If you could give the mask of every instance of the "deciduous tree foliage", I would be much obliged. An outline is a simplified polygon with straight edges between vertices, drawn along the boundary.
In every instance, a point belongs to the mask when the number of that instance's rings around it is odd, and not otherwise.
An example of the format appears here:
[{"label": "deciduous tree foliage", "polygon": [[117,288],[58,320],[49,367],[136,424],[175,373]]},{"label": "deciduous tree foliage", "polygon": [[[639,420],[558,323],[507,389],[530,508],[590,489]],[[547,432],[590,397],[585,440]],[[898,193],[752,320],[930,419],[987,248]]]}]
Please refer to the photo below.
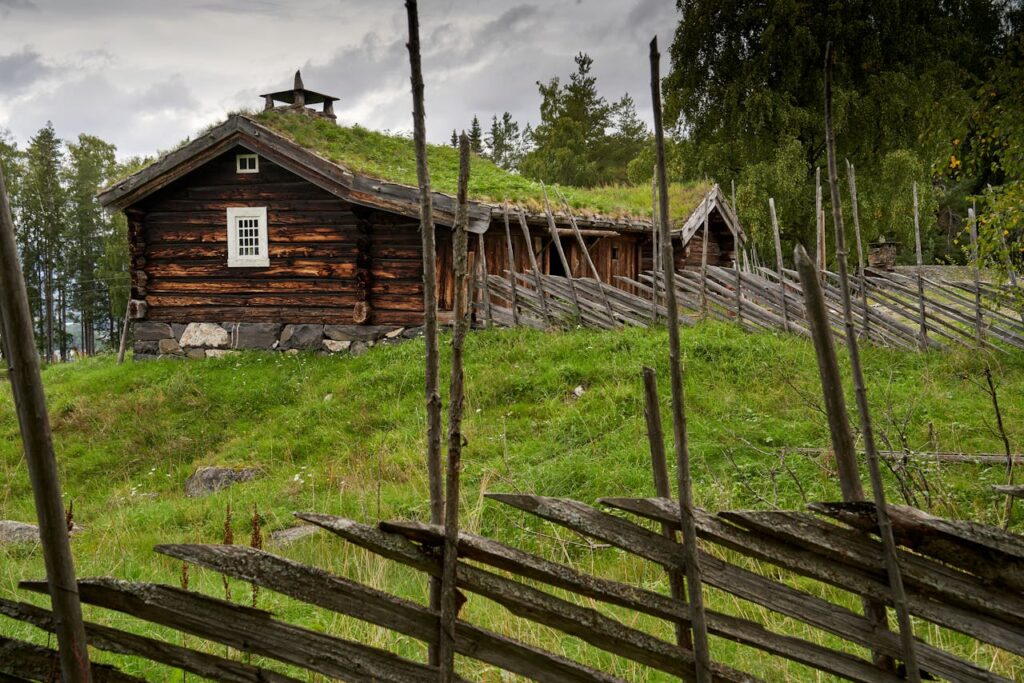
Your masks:
[{"label": "deciduous tree foliage", "polygon": [[[792,240],[813,241],[814,168],[824,165],[822,54],[827,40],[835,45],[834,104],[839,153],[857,166],[863,204],[862,223],[869,239],[883,234],[911,247],[910,187],[915,179],[922,189],[924,225],[929,231],[926,241],[933,254],[947,253],[949,228],[963,207],[949,205],[958,199],[937,171],[936,162],[949,159],[954,141],[974,103],[975,84],[984,81],[993,59],[1004,51],[1014,28],[1010,19],[1020,2],[924,0],[859,0],[820,2],[816,0],[677,0],[681,17],[671,49],[672,66],[664,86],[667,119],[693,144],[684,171],[690,177],[709,176],[724,184],[737,180],[740,212],[760,243],[768,244],[767,197],[775,196],[785,234]],[[942,227],[935,219],[947,209]]]}]

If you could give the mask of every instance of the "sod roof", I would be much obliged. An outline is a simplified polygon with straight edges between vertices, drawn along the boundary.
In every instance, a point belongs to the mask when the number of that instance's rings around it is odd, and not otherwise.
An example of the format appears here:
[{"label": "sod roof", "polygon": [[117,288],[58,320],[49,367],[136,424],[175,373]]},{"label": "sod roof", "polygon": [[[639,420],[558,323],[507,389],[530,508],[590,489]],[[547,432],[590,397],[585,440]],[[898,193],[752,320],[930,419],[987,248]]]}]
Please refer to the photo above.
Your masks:
[{"label": "sod roof", "polygon": [[[406,136],[370,130],[361,126],[341,126],[331,120],[301,116],[271,110],[252,116],[254,120],[320,156],[353,172],[391,182],[413,186],[417,185],[415,152],[412,140]],[[613,219],[629,218],[649,221],[651,214],[651,187],[645,184],[640,186],[612,185],[593,188],[558,186],[574,211],[585,217],[603,216]],[[502,169],[486,158],[474,156],[471,167],[469,195],[472,200],[497,204],[508,201],[532,213],[543,212],[543,193],[540,183]],[[458,151],[450,146],[428,145],[428,160],[432,190],[455,195],[458,175]],[[685,220],[712,187],[706,183],[672,183],[669,188],[670,210],[673,222]],[[549,198],[555,211],[560,211],[557,198],[549,187]]]}]

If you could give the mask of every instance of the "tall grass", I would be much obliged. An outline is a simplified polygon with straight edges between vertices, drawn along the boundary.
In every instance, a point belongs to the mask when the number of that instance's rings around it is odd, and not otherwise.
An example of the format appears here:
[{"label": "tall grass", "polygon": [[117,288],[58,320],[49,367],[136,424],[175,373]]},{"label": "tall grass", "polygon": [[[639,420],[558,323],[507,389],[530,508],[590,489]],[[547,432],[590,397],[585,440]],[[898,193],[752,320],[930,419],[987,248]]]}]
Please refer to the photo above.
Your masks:
[{"label": "tall grass", "polygon": [[[224,538],[225,507],[247,511],[258,505],[266,549],[425,603],[427,586],[422,576],[320,533],[286,547],[274,547],[267,535],[295,523],[290,512],[304,510],[344,515],[370,524],[380,518],[428,519],[424,446],[422,340],[376,348],[359,358],[247,353],[218,360],[116,364],[106,357],[44,370],[65,494],[75,501],[75,522],[84,528],[72,541],[79,574],[181,585],[182,563],[150,552],[157,543],[218,542]],[[618,332],[539,333],[525,329],[474,332],[466,341],[466,404],[462,515],[466,528],[608,577],[667,592],[667,580],[659,568],[483,499],[486,491],[525,491],[592,501],[601,496],[654,494],[644,429],[640,368],[650,364],[666,376],[665,330],[629,329]],[[805,340],[779,335],[747,335],[730,326],[708,323],[682,331],[696,502],[707,509],[798,507],[806,500],[836,500],[840,493],[829,457],[779,449],[818,448],[828,443],[812,347]],[[989,398],[973,381],[991,364],[1013,446],[1024,444],[1024,355],[997,358],[865,348],[868,393],[881,429],[894,437],[898,425],[911,446],[943,450],[998,452]],[[1002,501],[989,487],[1003,480],[1003,466],[926,465],[934,512],[995,523],[1001,521]],[[472,596],[462,615],[484,626],[607,669],[629,680],[658,681],[668,678],[516,617],[484,599]],[[420,658],[426,649],[411,639],[262,590],[258,604],[284,620]],[[0,392],[0,518],[31,521],[35,514],[8,391]],[[825,680],[801,666],[767,659],[747,648],[714,639],[714,657],[772,680]],[[256,465],[262,476],[203,498],[184,498],[183,481],[200,465]],[[43,602],[17,589],[17,580],[44,576],[42,560],[36,547],[0,546],[0,596]],[[920,625],[926,637],[1013,678],[1024,678],[1024,664],[952,633]],[[838,647],[840,641],[711,589],[708,608],[749,616],[774,628]],[[89,619],[181,642],[172,632],[107,611],[87,607]],[[215,597],[225,595],[220,575],[192,566],[188,571],[189,587]],[[99,655],[151,680],[168,680],[166,669],[135,660]],[[607,609],[633,625],[672,640],[670,627],[644,616]],[[778,572],[794,584],[855,607],[857,598]],[[42,633],[3,619],[0,633],[45,642]],[[460,669],[486,681],[507,680],[480,664],[460,661]],[[232,520],[233,533],[251,534],[251,520],[243,513]],[[190,636],[187,645],[222,654],[224,649]],[[900,502],[899,490],[890,476],[890,500]],[[592,601],[558,593],[583,605]]]}]

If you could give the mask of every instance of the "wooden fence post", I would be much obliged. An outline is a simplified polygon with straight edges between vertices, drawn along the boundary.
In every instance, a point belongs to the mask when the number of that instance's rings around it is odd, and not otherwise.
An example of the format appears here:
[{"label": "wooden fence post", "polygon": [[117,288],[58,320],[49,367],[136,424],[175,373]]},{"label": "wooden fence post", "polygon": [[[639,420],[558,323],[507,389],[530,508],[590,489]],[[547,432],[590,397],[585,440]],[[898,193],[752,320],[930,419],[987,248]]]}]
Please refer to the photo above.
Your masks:
[{"label": "wooden fence post", "polygon": [[[655,371],[651,368],[645,366],[642,372],[644,383],[645,409],[645,417],[652,463],[652,472],[657,496],[671,500],[672,493],[664,443],[664,436],[661,419]],[[675,599],[683,601],[686,597],[684,576],[675,570],[669,569],[668,574],[671,595]],[[689,630],[683,624],[676,622],[675,627],[677,642],[680,647],[692,650],[693,645]],[[677,536],[671,525],[662,523],[662,534],[673,541],[677,542]]]},{"label": "wooden fence post", "polygon": [[549,328],[552,324],[552,319],[548,306],[540,270],[536,257],[533,250],[532,241],[529,230],[523,211],[521,209],[517,212],[521,229],[526,245],[530,263],[534,276],[535,285],[537,289],[538,296],[546,323]]},{"label": "wooden fence post", "polygon": [[478,232],[477,237],[478,256],[477,262],[481,275],[481,297],[484,310],[484,315],[485,327],[490,327],[493,321],[490,294],[488,283],[488,269],[486,256],[484,235]]},{"label": "wooden fence post", "polygon": [[693,503],[680,352],[678,310],[675,291],[673,247],[671,241],[661,104],[659,54],[656,36],[650,44],[651,83],[659,186],[659,210],[663,268],[666,284],[666,298],[670,361],[673,426],[677,466],[678,492],[683,535],[682,543],[685,560],[688,598],[694,647],[695,675],[697,683],[710,683],[712,678],[697,540]]},{"label": "wooden fence post", "polygon": [[983,349],[984,339],[982,313],[982,305],[980,279],[980,272],[977,219],[974,207],[968,209],[972,255],[972,272],[975,291],[975,328],[977,345],[979,350]]},{"label": "wooden fence post", "polygon": [[[409,40],[407,47],[409,52],[413,103],[414,141],[417,164],[417,175],[420,198],[420,227],[422,248],[424,293],[425,382],[427,428],[427,465],[431,524],[442,525],[444,516],[443,488],[441,461],[441,398],[438,387],[439,371],[437,316],[435,231],[426,146],[425,117],[423,98],[424,88],[421,65],[417,0],[406,0]],[[441,588],[439,579],[432,578],[430,582],[430,607],[439,612],[441,604]],[[430,663],[438,666],[439,648],[430,648]]]},{"label": "wooden fence post", "polygon": [[858,263],[859,286],[863,311],[863,333],[865,337],[870,339],[870,310],[868,306],[866,275],[859,217],[858,199],[854,167],[847,159],[846,161],[851,202],[852,217],[854,223]]},{"label": "wooden fence post", "polygon": [[[844,314],[846,341],[849,353],[863,440],[873,493],[880,536],[884,549],[884,562],[899,626],[903,657],[909,680],[913,683],[919,683],[921,678],[918,666],[913,631],[889,516],[873,431],[857,341],[853,324],[851,298],[849,288],[843,219],[836,166],[835,137],[832,121],[831,84],[832,45],[830,41],[826,48],[824,72],[826,145],[839,279]],[[915,183],[915,219],[916,215],[916,187]]]},{"label": "wooden fence post", "polygon": [[596,282],[612,325],[618,325],[615,314],[601,280],[600,276],[590,255],[583,237],[578,227],[576,220],[566,199],[556,187],[555,190],[556,194],[559,198],[568,217],[577,242],[584,256],[590,270]]},{"label": "wooden fence post", "polygon": [[16,244],[14,227],[4,178],[0,171],[0,324],[9,376],[33,493],[49,593],[57,624],[56,629],[62,678],[65,683],[88,683],[92,678],[79,595],[52,438],[26,289]]},{"label": "wooden fence post", "polygon": [[131,292],[129,288],[129,295],[127,301],[122,329],[120,339],[117,360],[117,364],[119,365],[123,363],[125,358],[127,341],[128,335],[131,306]]},{"label": "wooden fence post", "polygon": [[566,257],[560,241],[544,182],[541,186],[544,199],[545,209],[550,234],[566,276],[572,301],[576,310],[577,318],[582,318],[582,311],[579,302],[570,265]]},{"label": "wooden fence post", "polygon": [[446,475],[444,530],[444,549],[442,558],[440,626],[439,631],[439,682],[448,683],[454,680],[455,626],[458,610],[456,576],[459,528],[458,515],[460,496],[460,478],[462,443],[461,427],[464,402],[463,346],[468,324],[468,308],[465,289],[467,275],[468,229],[468,186],[470,159],[470,146],[468,136],[463,132],[460,138],[460,165],[457,196],[457,210],[453,240],[453,275],[454,283],[452,357],[449,400],[448,444]]},{"label": "wooden fence post", "polygon": [[816,188],[815,195],[816,245],[815,260],[817,267],[819,280],[823,285],[826,261],[825,227],[820,167],[816,167],[815,172],[815,178]]},{"label": "wooden fence post", "polygon": [[707,262],[709,235],[709,214],[711,207],[706,196],[705,198],[703,229],[701,269],[701,294],[702,318],[706,319],[709,314],[709,307],[707,291]]},{"label": "wooden fence post", "polygon": [[657,166],[655,165],[652,177],[652,190],[651,194],[652,204],[652,322],[656,323],[658,315],[658,275],[660,259],[660,236],[658,216],[657,180],[658,174]]},{"label": "wooden fence post", "polygon": [[511,290],[511,305],[513,322],[514,326],[519,326],[518,303],[518,298],[516,278],[516,268],[515,257],[509,222],[508,211],[508,202],[506,201],[503,207],[503,215],[507,249],[507,257],[509,269],[509,278]]},{"label": "wooden fence post", "polygon": [[790,328],[788,316],[786,291],[780,233],[780,230],[775,209],[774,198],[769,198],[769,203],[770,213],[773,229],[777,266],[777,272],[779,280],[780,301],[784,331],[789,332]]},{"label": "wooden fence post", "polygon": [[919,321],[920,329],[919,334],[920,338],[919,342],[922,350],[928,350],[928,341],[923,278],[923,259],[919,218],[917,185],[915,180],[913,184],[913,213],[915,233],[917,289],[919,309]]},{"label": "wooden fence post", "polygon": [[[850,426],[829,316],[817,269],[803,248],[799,245],[794,251],[794,260],[802,286],[809,326],[816,353],[826,414],[829,426],[833,453],[835,457],[842,498],[847,502],[865,501],[864,492],[860,478],[855,443]],[[861,597],[865,616],[878,628],[887,629],[886,609],[884,604],[866,597]],[[894,669],[892,659],[875,651],[874,658],[877,665],[888,672]]]}]

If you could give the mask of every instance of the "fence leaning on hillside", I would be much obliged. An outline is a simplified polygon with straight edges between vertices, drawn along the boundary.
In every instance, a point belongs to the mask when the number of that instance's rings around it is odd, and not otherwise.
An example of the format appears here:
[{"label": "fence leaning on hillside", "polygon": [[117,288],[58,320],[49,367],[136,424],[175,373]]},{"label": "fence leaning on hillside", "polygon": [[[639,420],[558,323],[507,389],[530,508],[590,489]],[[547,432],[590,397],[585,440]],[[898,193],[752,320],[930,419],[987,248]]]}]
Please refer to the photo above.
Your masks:
[{"label": "fence leaning on hillside", "polygon": [[[858,336],[878,345],[906,349],[963,347],[1005,351],[1010,348],[1024,349],[1024,319],[1005,306],[1020,285],[998,285],[979,281],[965,282],[918,272],[913,275],[867,267],[850,279],[853,292],[852,311]],[[481,282],[474,306],[477,321],[504,326],[522,325],[541,329],[582,326],[608,330],[623,326],[651,326],[666,319],[666,278],[660,273],[645,271],[635,279],[618,276],[615,283],[602,282],[595,277],[566,277],[539,273],[535,265],[527,272],[478,273]],[[803,336],[810,336],[802,287],[795,270],[782,266],[774,270],[757,264],[757,257],[743,255],[733,267],[705,265],[699,270],[678,270],[672,274],[682,324],[692,324],[704,317],[735,323],[749,331],[780,330]],[[821,274],[829,322],[838,340],[844,337],[841,295],[837,273],[826,271]],[[486,308],[483,303],[483,291],[489,295]]]}]

